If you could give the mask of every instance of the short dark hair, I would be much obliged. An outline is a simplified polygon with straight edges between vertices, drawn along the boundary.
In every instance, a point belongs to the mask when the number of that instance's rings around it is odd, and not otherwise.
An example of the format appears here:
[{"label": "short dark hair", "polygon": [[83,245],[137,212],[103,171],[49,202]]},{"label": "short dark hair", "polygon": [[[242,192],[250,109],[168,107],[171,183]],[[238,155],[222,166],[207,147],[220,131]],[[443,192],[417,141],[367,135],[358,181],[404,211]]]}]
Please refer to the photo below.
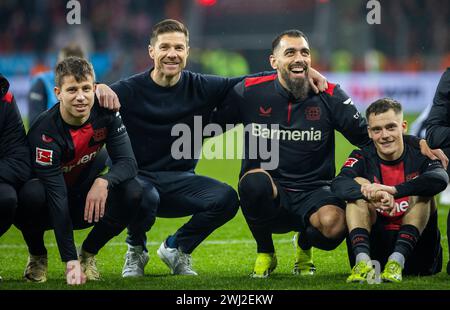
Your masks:
[{"label": "short dark hair", "polygon": [[91,76],[95,82],[95,73],[92,64],[83,58],[71,56],[63,60],[58,63],[55,69],[55,82],[56,86],[60,88],[62,85],[63,78],[66,76],[73,76],[77,82],[85,81],[87,78],[87,76]]},{"label": "short dark hair", "polygon": [[402,108],[401,104],[397,101],[391,98],[381,98],[370,104],[366,110],[366,118],[369,119],[369,116],[372,114],[376,115],[384,113],[390,110],[391,109],[396,113],[394,114],[398,114],[402,113]]},{"label": "short dark hair", "polygon": [[309,45],[308,37],[307,39],[306,35],[301,31],[296,29],[292,29],[284,31],[278,35],[277,36],[273,41],[272,44],[272,54],[278,46],[281,40],[284,36],[293,37],[299,37],[297,38],[303,37]]},{"label": "short dark hair", "polygon": [[183,33],[186,37],[187,44],[189,41],[189,34],[188,30],[185,26],[185,25],[180,22],[176,20],[170,19],[166,19],[162,21],[153,26],[152,31],[152,33],[150,39],[150,44],[153,45],[160,34],[175,32],[179,32]]}]

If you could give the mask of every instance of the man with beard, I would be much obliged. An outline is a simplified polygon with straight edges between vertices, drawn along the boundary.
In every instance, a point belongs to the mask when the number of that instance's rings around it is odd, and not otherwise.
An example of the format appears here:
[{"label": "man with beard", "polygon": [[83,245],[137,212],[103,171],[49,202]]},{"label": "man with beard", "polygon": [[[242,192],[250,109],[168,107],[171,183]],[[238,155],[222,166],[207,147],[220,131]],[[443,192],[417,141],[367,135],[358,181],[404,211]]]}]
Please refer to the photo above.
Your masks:
[{"label": "man with beard", "polygon": [[[105,85],[97,85],[100,103],[107,107],[113,107],[115,92],[120,100],[122,118],[127,129],[138,164],[138,179],[145,190],[139,213],[128,228],[128,249],[122,273],[123,277],[136,277],[144,275],[144,269],[149,260],[149,256],[146,246],[146,235],[155,221],[156,216],[172,218],[193,215],[188,221],[162,243],[157,252],[159,256],[175,275],[198,275],[192,266],[191,253],[215,230],[233,218],[238,209],[239,203],[237,194],[231,186],[208,177],[194,174],[197,161],[194,154],[200,152],[201,144],[192,143],[192,155],[188,158],[175,159],[172,150],[172,145],[179,137],[173,134],[173,128],[178,124],[182,124],[194,132],[195,119],[201,118],[205,124],[210,120],[212,111],[223,102],[228,92],[245,77],[229,78],[195,73],[185,70],[189,54],[189,34],[187,28],[180,22],[168,19],[160,22],[153,27],[149,47],[149,55],[154,62],[154,67],[111,85],[113,92]],[[310,76],[314,76],[312,68]]]},{"label": "man with beard", "polygon": [[[367,131],[367,123],[354,106],[352,100],[338,85],[329,83],[325,92],[317,94],[311,91],[308,79],[311,67],[311,58],[308,40],[302,32],[294,29],[285,31],[276,37],[272,43],[272,53],[270,63],[276,74],[260,77],[248,77],[234,87],[219,110],[214,113],[212,121],[220,124],[228,129],[230,123],[243,123],[245,131],[244,157],[238,186],[242,210],[251,231],[256,241],[258,254],[252,276],[256,278],[267,277],[276,268],[277,262],[271,233],[301,232],[295,235],[294,242],[296,254],[293,272],[296,275],[314,275],[315,269],[312,258],[312,246],[324,250],[331,250],[337,247],[346,236],[345,202],[337,197],[330,189],[331,180],[335,177],[335,130],[339,131],[354,145],[362,147],[370,143]],[[405,142],[417,148],[420,144],[421,153],[432,159],[440,158],[446,166],[446,159],[441,150],[431,151],[424,141],[410,136],[404,136]],[[261,151],[261,146],[267,146],[270,139],[271,157]],[[255,154],[255,147],[259,148],[259,154]],[[277,166],[271,165],[275,161]]]},{"label": "man with beard", "polygon": [[433,197],[445,188],[448,182],[448,177],[440,162],[423,156],[420,151],[404,143],[403,133],[407,131],[407,122],[404,120],[401,103],[389,98],[382,98],[371,104],[367,109],[365,114],[368,121],[368,133],[374,144],[352,152],[344,164],[338,176],[333,180],[331,188],[337,196],[347,201],[346,217],[349,235],[347,239],[348,251],[352,272],[347,279],[348,283],[359,283],[377,280],[371,260],[376,260],[381,266],[385,266],[380,278],[385,282],[402,282],[402,274],[415,275],[431,275],[441,271],[442,265],[442,249],[440,243],[440,234],[438,226],[438,216]]},{"label": "man with beard", "polygon": [[[311,64],[310,48],[306,37],[300,30],[288,30],[276,37],[272,44],[271,66],[278,72],[270,76],[247,78],[235,86],[228,96],[223,108],[215,113],[213,121],[221,124],[241,122],[245,127],[245,150],[240,179],[238,186],[243,213],[257,244],[257,257],[252,276],[258,278],[267,277],[275,269],[277,262],[271,233],[301,232],[297,237],[295,243],[297,250],[293,274],[312,275],[316,271],[312,259],[312,246],[328,251],[336,248],[346,236],[344,202],[331,192],[329,185],[335,174],[334,138],[335,130],[339,131],[353,144],[361,147],[369,143],[366,121],[359,113],[348,96],[337,85],[330,83],[324,93],[316,94],[311,91],[308,81],[308,74]],[[259,143],[276,140],[279,145],[279,165],[273,170],[263,169],[267,161],[258,154],[255,159],[251,159],[252,141],[255,137]]]}]

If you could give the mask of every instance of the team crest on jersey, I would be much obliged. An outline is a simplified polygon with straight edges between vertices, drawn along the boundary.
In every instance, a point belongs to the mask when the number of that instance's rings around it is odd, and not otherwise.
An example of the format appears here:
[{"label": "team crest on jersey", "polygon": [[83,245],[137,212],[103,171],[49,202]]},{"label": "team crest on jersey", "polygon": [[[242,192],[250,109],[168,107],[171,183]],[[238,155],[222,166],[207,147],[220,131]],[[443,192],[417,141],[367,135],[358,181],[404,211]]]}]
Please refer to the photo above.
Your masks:
[{"label": "team crest on jersey", "polygon": [[308,107],[306,107],[305,111],[306,119],[308,120],[315,121],[320,120],[321,112],[321,111],[320,107],[310,106]]},{"label": "team crest on jersey", "polygon": [[354,158],[348,158],[344,164],[343,166],[346,167],[353,167],[355,163],[356,164],[358,161],[358,159]]},{"label": "team crest on jersey", "polygon": [[36,163],[41,165],[44,166],[48,166],[52,165],[52,160],[53,150],[49,150],[37,147],[36,148]]},{"label": "team crest on jersey", "polygon": [[43,133],[41,137],[43,142],[49,143],[53,142],[53,138],[50,137],[44,134]]},{"label": "team crest on jersey", "polygon": [[106,139],[107,133],[107,128],[103,127],[105,128],[102,128],[94,130],[93,134],[93,138],[95,142],[98,142],[103,140]]},{"label": "team crest on jersey", "polygon": [[273,107],[270,107],[266,108],[266,109],[261,106],[260,105],[259,111],[259,115],[262,116],[267,117],[271,116],[272,108]]}]

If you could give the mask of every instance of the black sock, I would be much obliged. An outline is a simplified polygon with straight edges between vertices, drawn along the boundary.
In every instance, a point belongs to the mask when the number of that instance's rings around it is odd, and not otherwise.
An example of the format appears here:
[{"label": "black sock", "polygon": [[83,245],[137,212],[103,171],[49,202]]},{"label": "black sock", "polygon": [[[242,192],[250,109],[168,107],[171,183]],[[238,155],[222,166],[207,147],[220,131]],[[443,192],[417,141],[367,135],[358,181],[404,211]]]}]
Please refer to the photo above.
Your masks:
[{"label": "black sock", "polygon": [[48,254],[47,253],[47,249],[45,248],[44,239],[44,231],[39,231],[35,232],[22,232],[25,241],[28,247],[29,252],[32,256],[33,255],[39,256]]},{"label": "black sock", "polygon": [[[305,229],[306,238],[310,245],[311,246],[324,250],[329,251],[335,249],[343,240],[345,236],[342,236],[342,238],[336,239],[331,239],[324,236],[318,229],[311,225],[310,225]],[[302,249],[304,249],[301,245]]]},{"label": "black sock", "polygon": [[83,241],[82,249],[89,253],[96,255],[101,248],[110,240],[121,232],[125,227],[117,225],[111,224],[101,220],[101,221],[95,224],[95,225],[88,235],[84,242]]},{"label": "black sock", "polygon": [[406,260],[413,250],[420,236],[420,232],[415,226],[407,224],[408,225],[402,225],[400,228],[394,250],[394,252],[398,252],[402,254]]},{"label": "black sock", "polygon": [[369,233],[367,229],[358,227],[354,229],[349,233],[349,237],[353,253],[356,256],[361,253],[364,253],[370,256],[370,240]]},{"label": "black sock", "polygon": [[312,247],[311,244],[308,239],[306,231],[302,232],[300,232],[298,242],[299,247],[304,250],[308,250]]},{"label": "black sock", "polygon": [[260,253],[273,253],[276,251],[275,250],[272,237],[272,232],[265,227],[250,227],[250,229],[255,240],[257,244],[257,252]]}]

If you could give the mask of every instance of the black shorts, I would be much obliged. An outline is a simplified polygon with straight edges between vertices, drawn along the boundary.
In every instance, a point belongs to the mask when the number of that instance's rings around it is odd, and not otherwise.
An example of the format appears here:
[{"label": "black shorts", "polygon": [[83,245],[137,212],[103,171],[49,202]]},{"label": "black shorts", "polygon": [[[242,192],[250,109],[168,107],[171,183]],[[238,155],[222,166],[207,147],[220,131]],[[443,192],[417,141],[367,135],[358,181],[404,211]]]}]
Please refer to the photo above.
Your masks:
[{"label": "black shorts", "polygon": [[[442,248],[440,244],[440,232],[438,226],[437,210],[431,216],[411,255],[407,258],[403,272],[404,275],[432,275],[441,271],[442,267]],[[389,256],[393,253],[398,233],[396,230],[387,230],[384,228],[385,222],[382,217],[378,217],[376,222],[373,226],[370,236],[371,253],[370,254],[371,259],[379,261],[382,268],[386,263]],[[355,259],[348,242],[347,237],[347,246],[349,250],[349,254],[351,266],[353,266]]]},{"label": "black shorts", "polygon": [[280,209],[280,211],[272,230],[273,232],[304,231],[309,224],[310,226],[309,217],[322,207],[326,205],[334,205],[340,208],[345,209],[346,204],[333,193],[331,191],[329,186],[325,186],[309,191],[294,191],[285,189],[275,182],[278,192],[278,197],[275,201],[276,207]]}]

